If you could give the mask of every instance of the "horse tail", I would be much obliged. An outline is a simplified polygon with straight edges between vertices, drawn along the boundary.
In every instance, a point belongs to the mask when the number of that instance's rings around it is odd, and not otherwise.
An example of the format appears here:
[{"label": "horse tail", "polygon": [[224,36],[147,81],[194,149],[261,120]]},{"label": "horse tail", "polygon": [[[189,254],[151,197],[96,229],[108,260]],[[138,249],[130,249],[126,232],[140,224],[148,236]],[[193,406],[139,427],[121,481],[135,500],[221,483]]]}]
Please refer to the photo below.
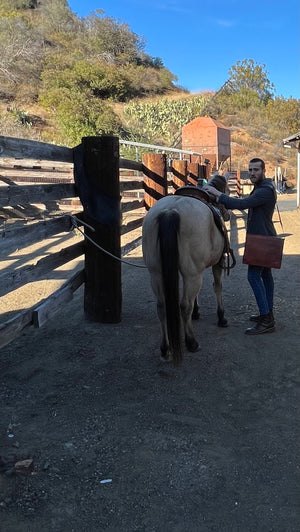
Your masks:
[{"label": "horse tail", "polygon": [[180,223],[180,217],[178,211],[173,210],[160,213],[158,219],[158,236],[160,249],[163,284],[164,288],[165,304],[167,330],[169,342],[169,346],[173,356],[173,361],[176,366],[181,362],[183,358],[181,344],[181,323],[179,299],[179,262],[178,239],[178,234]]}]

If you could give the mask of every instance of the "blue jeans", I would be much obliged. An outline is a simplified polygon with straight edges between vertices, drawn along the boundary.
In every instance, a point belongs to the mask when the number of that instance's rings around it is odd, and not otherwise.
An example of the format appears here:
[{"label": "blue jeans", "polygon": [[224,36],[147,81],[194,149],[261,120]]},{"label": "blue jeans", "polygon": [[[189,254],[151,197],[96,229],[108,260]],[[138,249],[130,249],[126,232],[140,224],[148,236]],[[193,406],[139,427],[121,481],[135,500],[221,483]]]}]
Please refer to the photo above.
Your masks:
[{"label": "blue jeans", "polygon": [[248,265],[248,281],[253,291],[259,310],[259,314],[267,314],[273,310],[274,282],[271,268]]}]

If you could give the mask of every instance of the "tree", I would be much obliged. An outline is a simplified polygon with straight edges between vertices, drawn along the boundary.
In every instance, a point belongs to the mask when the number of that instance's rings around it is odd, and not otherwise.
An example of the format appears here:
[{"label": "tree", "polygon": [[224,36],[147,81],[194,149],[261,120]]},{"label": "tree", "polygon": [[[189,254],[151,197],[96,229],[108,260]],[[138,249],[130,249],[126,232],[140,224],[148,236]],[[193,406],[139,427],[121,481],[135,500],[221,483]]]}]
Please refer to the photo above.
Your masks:
[{"label": "tree", "polygon": [[49,0],[40,6],[41,19],[40,21],[42,29],[47,39],[51,40],[54,34],[58,34],[72,32],[77,32],[77,24],[79,21],[75,14],[71,11],[66,0]]},{"label": "tree", "polygon": [[234,92],[245,91],[249,97],[249,91],[257,94],[261,102],[265,104],[271,99],[274,93],[274,85],[269,81],[267,72],[264,64],[261,65],[257,63],[252,59],[246,59],[242,61],[239,61],[229,69],[229,82]]},{"label": "tree", "polygon": [[98,10],[85,19],[86,39],[86,44],[89,57],[100,59],[104,57],[108,62],[123,64],[130,62],[136,62],[144,47],[144,40],[136,34],[130,30],[128,24],[122,23],[115,19],[110,17],[102,17],[103,11]]},{"label": "tree", "polygon": [[0,17],[0,46],[1,50],[0,61],[0,78],[2,97],[14,97],[21,91],[21,87],[26,85],[31,88],[30,91],[33,96],[38,85],[40,72],[44,51],[42,38],[38,32],[34,33],[24,18],[13,13],[12,16],[4,16]]},{"label": "tree", "polygon": [[266,107],[266,115],[269,121],[277,125],[278,130],[282,132],[284,137],[287,137],[299,130],[300,116],[300,101],[292,98],[286,99],[281,97],[269,101]]}]

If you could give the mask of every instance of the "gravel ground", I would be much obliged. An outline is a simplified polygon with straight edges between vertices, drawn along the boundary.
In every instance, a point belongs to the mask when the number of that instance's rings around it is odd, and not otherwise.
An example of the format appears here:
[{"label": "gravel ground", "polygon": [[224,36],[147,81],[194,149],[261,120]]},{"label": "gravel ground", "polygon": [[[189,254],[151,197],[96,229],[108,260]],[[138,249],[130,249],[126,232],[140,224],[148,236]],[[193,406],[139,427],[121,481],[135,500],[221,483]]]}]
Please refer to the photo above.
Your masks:
[{"label": "gravel ground", "polygon": [[[234,212],[231,221],[231,240],[237,256],[237,266],[224,281],[224,299],[229,328],[217,328],[216,305],[212,288],[212,274],[207,270],[200,299],[201,319],[194,325],[202,348],[198,354],[186,353],[181,368],[161,364],[159,360],[160,331],[147,270],[123,264],[123,310],[121,323],[112,325],[86,322],[83,311],[83,287],[77,291],[73,300],[40,329],[29,329],[0,352],[1,379],[0,508],[0,532],[246,532],[298,532],[300,524],[299,485],[299,211],[285,211],[281,214],[286,236],[284,261],[281,270],[274,271],[276,290],[275,305],[276,333],[257,337],[246,337],[243,330],[249,325],[248,317],[256,308],[241,259],[245,220],[241,213]],[[57,271],[55,277],[42,282],[49,291],[63,281],[64,273]],[[23,300],[13,301],[4,307],[5,316],[26,304],[25,294]],[[142,265],[141,248],[130,253],[130,261]],[[39,287],[28,287],[27,302]]]}]

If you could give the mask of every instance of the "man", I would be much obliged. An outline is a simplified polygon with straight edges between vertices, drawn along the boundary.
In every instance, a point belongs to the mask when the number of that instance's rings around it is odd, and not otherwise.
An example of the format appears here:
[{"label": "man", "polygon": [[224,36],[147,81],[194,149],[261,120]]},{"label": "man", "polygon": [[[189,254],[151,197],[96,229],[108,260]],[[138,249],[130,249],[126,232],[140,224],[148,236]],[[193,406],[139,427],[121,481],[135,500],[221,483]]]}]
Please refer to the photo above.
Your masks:
[{"label": "man", "polygon": [[[254,189],[248,197],[241,199],[237,198],[233,198],[221,193],[213,187],[206,185],[203,189],[214,198],[216,202],[222,204],[228,209],[234,209],[241,210],[248,209],[247,233],[262,235],[269,235],[276,236],[276,231],[272,219],[276,201],[276,192],[272,180],[265,177],[265,164],[263,160],[258,158],[252,158],[249,163],[249,176],[251,181],[254,185]],[[250,320],[256,323],[254,326],[249,328],[244,332],[248,335],[255,335],[275,331],[275,324],[273,310],[274,283],[271,268],[261,267],[253,265],[248,265],[248,280],[254,294],[259,310],[259,315],[251,315]]]}]

